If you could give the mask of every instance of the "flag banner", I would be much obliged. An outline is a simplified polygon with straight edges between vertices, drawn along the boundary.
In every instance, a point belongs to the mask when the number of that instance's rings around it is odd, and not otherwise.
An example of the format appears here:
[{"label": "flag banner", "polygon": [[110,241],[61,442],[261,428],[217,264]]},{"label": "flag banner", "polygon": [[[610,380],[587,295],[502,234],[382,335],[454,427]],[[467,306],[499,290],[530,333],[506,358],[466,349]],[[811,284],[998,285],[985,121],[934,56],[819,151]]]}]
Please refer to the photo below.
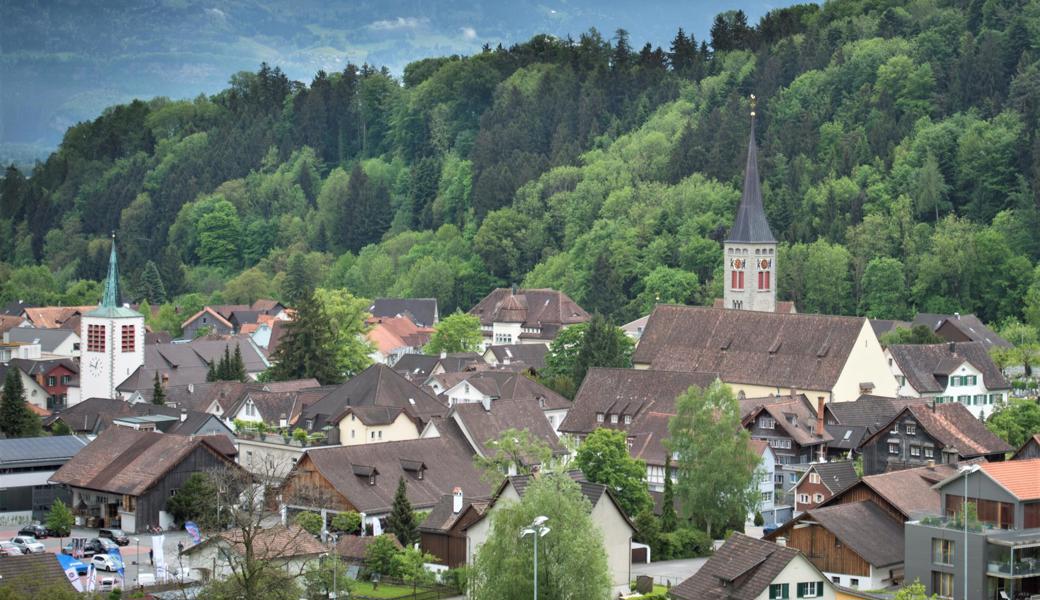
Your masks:
[{"label": "flag banner", "polygon": [[92,563],[88,565],[87,580],[87,591],[91,592],[95,591],[96,585],[96,574],[94,565]]},{"label": "flag banner", "polygon": [[83,592],[83,587],[80,578],[76,571],[75,567],[70,567],[65,569],[65,573],[69,581],[78,592]]},{"label": "flag banner", "polygon": [[152,562],[157,566],[161,566],[165,564],[164,547],[165,535],[157,535],[152,537]]},{"label": "flag banner", "polygon": [[191,536],[194,543],[197,544],[201,542],[201,536],[200,531],[198,527],[194,522],[189,521],[184,524],[185,529]]},{"label": "flag banner", "polygon": [[117,569],[117,573],[123,578],[125,571],[125,564],[120,550],[117,546],[109,549],[108,554],[116,559],[118,568]]}]

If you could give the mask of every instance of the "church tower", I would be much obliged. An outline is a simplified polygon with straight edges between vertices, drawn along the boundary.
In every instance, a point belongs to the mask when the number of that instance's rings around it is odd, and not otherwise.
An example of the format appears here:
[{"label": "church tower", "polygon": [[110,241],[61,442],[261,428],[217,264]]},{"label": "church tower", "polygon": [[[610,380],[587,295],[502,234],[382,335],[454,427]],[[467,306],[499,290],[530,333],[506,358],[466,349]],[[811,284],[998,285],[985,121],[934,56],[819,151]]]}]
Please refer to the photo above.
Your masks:
[{"label": "church tower", "polygon": [[755,96],[751,95],[751,132],[748,146],[743,193],[734,224],[724,243],[725,280],[724,285],[724,307],[730,309],[776,312],[776,253],[777,243],[771,231],[764,211],[757,165],[757,147],[755,137]]},{"label": "church tower", "polygon": [[80,382],[82,399],[97,397],[114,399],[120,398],[115,388],[144,363],[144,316],[121,304],[115,238],[113,234],[110,262],[101,305],[81,316],[81,333]]}]

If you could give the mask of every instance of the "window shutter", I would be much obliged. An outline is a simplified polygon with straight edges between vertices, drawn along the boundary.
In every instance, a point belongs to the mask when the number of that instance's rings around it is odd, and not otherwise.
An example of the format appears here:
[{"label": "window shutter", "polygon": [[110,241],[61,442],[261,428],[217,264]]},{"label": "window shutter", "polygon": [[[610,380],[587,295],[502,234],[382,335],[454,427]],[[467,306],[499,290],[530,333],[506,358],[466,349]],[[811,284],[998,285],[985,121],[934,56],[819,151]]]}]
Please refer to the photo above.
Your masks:
[{"label": "window shutter", "polygon": [[807,584],[803,582],[799,582],[797,585],[797,598],[804,598],[805,596]]}]

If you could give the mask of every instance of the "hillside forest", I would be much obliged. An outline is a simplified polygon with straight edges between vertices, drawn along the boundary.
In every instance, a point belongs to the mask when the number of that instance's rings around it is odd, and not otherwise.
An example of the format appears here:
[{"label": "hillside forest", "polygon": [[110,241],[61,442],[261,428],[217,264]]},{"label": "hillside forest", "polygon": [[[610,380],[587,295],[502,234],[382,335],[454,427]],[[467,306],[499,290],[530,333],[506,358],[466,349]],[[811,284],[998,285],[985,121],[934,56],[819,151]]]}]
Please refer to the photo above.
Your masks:
[{"label": "hillside forest", "polygon": [[739,200],[750,122],[749,95],[758,96],[756,131],[765,204],[775,236],[780,240],[779,294],[803,311],[905,319],[918,311],[975,313],[988,322],[1040,322],[1040,0],[836,0],[775,10],[751,25],[740,11],[718,14],[705,41],[678,31],[668,48],[641,46],[621,29],[608,36],[592,30],[573,40],[538,35],[524,44],[410,63],[399,79],[378,67],[349,65],[341,72],[319,72],[305,85],[268,66],[232,75],[225,91],[185,102],[158,98],[110,107],[98,119],[69,128],[59,149],[28,174],[7,167],[0,190],[0,300],[91,305],[100,299],[112,231],[116,231],[126,300],[164,305],[166,315],[189,313],[204,303],[237,303],[284,295],[289,282],[348,290],[357,297],[437,297],[443,314],[468,309],[495,286],[551,287],[565,291],[584,307],[618,324],[643,315],[657,302],[708,304],[721,295],[721,246]]}]

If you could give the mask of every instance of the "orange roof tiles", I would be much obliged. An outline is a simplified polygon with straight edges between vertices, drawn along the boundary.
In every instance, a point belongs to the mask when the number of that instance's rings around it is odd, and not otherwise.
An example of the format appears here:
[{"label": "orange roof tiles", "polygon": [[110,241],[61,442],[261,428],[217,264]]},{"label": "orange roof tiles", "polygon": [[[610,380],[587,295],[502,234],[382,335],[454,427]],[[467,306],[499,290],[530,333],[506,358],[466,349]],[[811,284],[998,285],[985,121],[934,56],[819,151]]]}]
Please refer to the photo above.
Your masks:
[{"label": "orange roof tiles", "polygon": [[981,468],[994,480],[1003,486],[1020,500],[1031,500],[1040,499],[1040,458],[1034,459],[982,463]]}]

